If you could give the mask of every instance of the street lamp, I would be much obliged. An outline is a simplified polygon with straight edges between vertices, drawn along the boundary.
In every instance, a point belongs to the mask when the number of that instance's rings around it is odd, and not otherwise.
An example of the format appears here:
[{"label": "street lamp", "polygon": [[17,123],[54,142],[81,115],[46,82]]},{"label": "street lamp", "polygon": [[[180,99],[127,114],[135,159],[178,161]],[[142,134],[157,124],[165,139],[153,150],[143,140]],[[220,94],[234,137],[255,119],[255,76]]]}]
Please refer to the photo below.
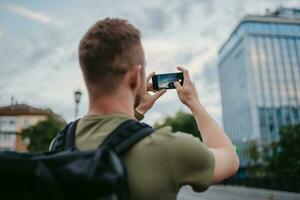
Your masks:
[{"label": "street lamp", "polygon": [[82,94],[82,92],[78,89],[74,92],[75,102],[75,120],[77,118],[78,114],[78,105],[79,105]]}]

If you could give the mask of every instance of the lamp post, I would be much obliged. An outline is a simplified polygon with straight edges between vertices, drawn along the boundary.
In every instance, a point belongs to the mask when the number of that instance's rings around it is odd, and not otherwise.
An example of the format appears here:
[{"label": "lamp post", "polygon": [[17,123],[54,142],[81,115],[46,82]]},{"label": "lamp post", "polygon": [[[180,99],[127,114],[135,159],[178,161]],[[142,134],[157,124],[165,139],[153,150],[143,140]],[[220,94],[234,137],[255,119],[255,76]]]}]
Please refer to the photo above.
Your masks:
[{"label": "lamp post", "polygon": [[78,89],[74,92],[75,104],[75,120],[77,118],[78,114],[78,105],[79,105],[82,94],[82,92]]}]

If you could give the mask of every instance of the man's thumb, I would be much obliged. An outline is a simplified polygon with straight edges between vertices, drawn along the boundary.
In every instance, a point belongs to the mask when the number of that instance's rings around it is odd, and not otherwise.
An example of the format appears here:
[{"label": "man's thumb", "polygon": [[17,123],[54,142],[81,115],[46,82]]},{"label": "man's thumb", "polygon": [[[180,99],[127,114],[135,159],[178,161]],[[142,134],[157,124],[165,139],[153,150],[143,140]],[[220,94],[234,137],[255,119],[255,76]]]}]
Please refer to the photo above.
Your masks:
[{"label": "man's thumb", "polygon": [[182,87],[178,81],[176,81],[175,80],[174,85],[177,91],[182,90]]}]

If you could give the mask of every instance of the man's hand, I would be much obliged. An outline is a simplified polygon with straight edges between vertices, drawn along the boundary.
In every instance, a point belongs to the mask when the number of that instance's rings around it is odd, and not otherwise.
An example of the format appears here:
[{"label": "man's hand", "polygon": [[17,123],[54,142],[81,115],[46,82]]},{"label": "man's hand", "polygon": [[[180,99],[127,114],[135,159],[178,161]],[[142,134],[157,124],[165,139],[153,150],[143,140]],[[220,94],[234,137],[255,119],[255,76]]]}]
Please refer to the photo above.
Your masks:
[{"label": "man's hand", "polygon": [[198,94],[195,86],[193,82],[191,81],[190,76],[188,70],[182,67],[177,67],[177,68],[179,71],[183,72],[184,80],[183,86],[182,87],[178,81],[177,80],[174,84],[176,88],[178,96],[182,103],[189,107],[190,108],[200,103],[199,100]]},{"label": "man's hand", "polygon": [[[137,106],[135,110],[141,114],[143,114],[143,115],[150,109],[151,109],[154,104],[158,98],[159,98],[164,94],[166,93],[166,90],[155,91],[153,88],[153,87],[152,83],[149,83],[149,82],[153,75],[154,77],[155,72],[153,72],[149,74],[146,79],[147,83],[147,90],[146,94],[142,97],[140,104]],[[149,94],[150,91],[155,93],[153,95]]]}]

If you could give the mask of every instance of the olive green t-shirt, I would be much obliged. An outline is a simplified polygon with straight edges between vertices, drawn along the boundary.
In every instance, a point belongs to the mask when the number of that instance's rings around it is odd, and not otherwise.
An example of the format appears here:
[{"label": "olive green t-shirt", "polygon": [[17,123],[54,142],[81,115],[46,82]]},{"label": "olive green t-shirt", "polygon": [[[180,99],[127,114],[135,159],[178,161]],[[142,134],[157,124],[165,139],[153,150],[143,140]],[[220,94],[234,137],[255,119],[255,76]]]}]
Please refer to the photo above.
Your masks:
[{"label": "olive green t-shirt", "polygon": [[[186,185],[192,186],[194,190],[199,192],[207,189],[212,182],[212,178],[214,167],[214,159],[213,155],[203,143],[198,139],[189,134],[181,133],[172,133],[170,126],[157,130],[151,135],[144,138],[129,150],[122,158],[127,169],[129,188],[132,200],[175,200],[181,186]],[[89,150],[97,148],[105,138],[111,132],[119,125],[126,120],[130,119],[127,115],[120,113],[112,113],[112,114],[97,116],[84,116],[78,123],[76,131],[76,147],[80,150]]]}]

